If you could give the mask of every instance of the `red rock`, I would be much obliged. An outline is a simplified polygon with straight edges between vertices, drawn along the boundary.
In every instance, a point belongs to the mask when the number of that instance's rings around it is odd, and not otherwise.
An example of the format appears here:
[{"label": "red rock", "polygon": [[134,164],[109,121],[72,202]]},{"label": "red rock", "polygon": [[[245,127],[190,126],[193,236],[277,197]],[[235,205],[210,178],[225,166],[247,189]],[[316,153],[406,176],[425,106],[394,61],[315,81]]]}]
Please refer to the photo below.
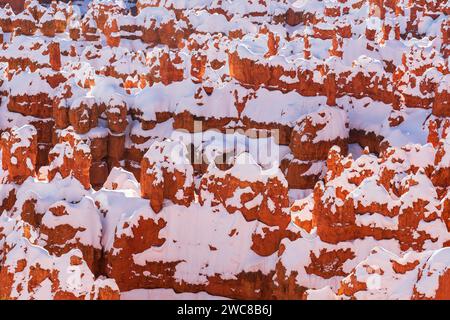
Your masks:
[{"label": "red rock", "polygon": [[[109,277],[114,278],[119,287],[122,291],[131,290],[142,286],[143,283],[149,280],[145,277],[139,276],[137,270],[142,271],[143,267],[136,265],[133,261],[133,254],[144,251],[152,246],[161,246],[166,240],[159,238],[159,231],[165,227],[166,223],[162,218],[157,221],[143,217],[139,217],[139,219],[135,225],[129,226],[133,235],[131,238],[124,235],[119,236],[115,234],[113,247],[120,250],[107,252],[105,258],[107,267],[106,271]],[[164,270],[164,263],[155,262],[153,269],[154,274],[161,274]],[[170,276],[173,273],[173,266],[169,265],[168,268],[171,272],[165,274]],[[161,278],[162,282],[170,281],[170,278]]]},{"label": "red rock", "polygon": [[[0,212],[6,211],[0,220],[0,299],[48,298],[57,299],[118,299],[119,290],[112,281],[94,277],[101,274],[115,278],[122,292],[135,289],[170,289],[176,292],[199,292],[239,299],[349,299],[370,298],[445,299],[449,296],[449,275],[443,247],[450,245],[446,232],[450,230],[448,138],[448,67],[445,60],[449,46],[446,18],[450,13],[445,1],[411,1],[407,4],[392,0],[348,1],[326,1],[313,6],[284,3],[273,10],[268,1],[248,0],[246,13],[239,13],[225,0],[202,9],[187,2],[175,7],[168,1],[136,1],[137,13],[110,2],[92,3],[83,17],[78,17],[69,3],[26,0],[24,13],[16,16],[9,8],[0,12],[0,26],[5,34],[0,52],[0,95],[5,109],[1,119],[2,178]],[[170,135],[172,128],[198,134],[197,123],[202,122],[202,131],[215,130],[225,134],[229,128],[241,129],[249,140],[273,137],[288,156],[268,171],[254,162],[240,170],[232,150],[206,158],[205,151],[173,141],[158,141]],[[255,110],[247,111],[250,100],[271,95],[298,94],[295,110],[277,108],[285,99],[271,100],[277,113],[272,123],[253,120]],[[428,144],[390,147],[408,138],[403,126],[410,128],[417,111],[404,108],[428,108]],[[174,215],[193,223],[202,223],[199,229],[222,241],[198,243],[199,238],[172,231],[180,220],[170,220]],[[229,271],[216,270],[214,257],[195,269],[198,261],[190,256],[194,245],[212,257],[218,252],[239,267]],[[62,265],[82,268],[87,285],[82,293],[66,287]],[[415,43],[431,33],[423,28],[430,21],[443,21],[431,47],[423,48]],[[17,121],[35,126],[27,148],[20,148],[23,139],[10,127]],[[133,101],[147,86],[165,97],[150,105],[147,100]],[[361,31],[366,53],[348,52]],[[401,258],[377,248],[366,257],[368,248],[380,244],[397,253],[413,252]],[[73,42],[84,40],[83,46],[52,40],[58,33],[67,33]],[[401,53],[392,50],[397,40],[411,44],[398,65]],[[51,203],[41,197],[54,185],[62,188],[73,180],[70,190],[53,190]],[[131,171],[109,182],[108,173],[117,166]],[[380,276],[383,286],[374,293],[367,279]],[[215,32],[223,26],[204,23],[207,16],[223,20],[225,31]],[[230,239],[239,239],[239,253],[225,251],[222,242],[237,247]],[[371,108],[380,104],[379,124],[370,119]],[[229,116],[212,115],[209,108],[222,108],[225,103]],[[304,25],[304,33],[284,31],[286,25]],[[296,121],[292,117],[303,104],[308,111]],[[191,96],[169,90],[180,87],[192,89]],[[202,226],[210,219],[220,220],[221,225]],[[130,212],[119,209],[115,207],[129,201]],[[223,234],[219,233],[229,220],[234,225]],[[329,58],[323,49],[331,43]],[[77,195],[89,203],[85,209]],[[197,210],[206,213],[197,220]],[[336,277],[344,279],[336,288]],[[143,52],[137,42],[147,45]],[[86,190],[79,190],[78,179]],[[233,98],[221,101],[228,94]]]},{"label": "red rock", "polygon": [[5,4],[9,6],[17,13],[21,12],[24,8],[24,1],[22,0],[0,0],[0,6],[2,6],[2,8]]},{"label": "red rock", "polygon": [[[290,221],[287,210],[289,203],[287,192],[287,183],[279,170],[272,176],[267,176],[257,164],[245,154],[241,154],[232,168],[226,171],[222,171],[218,168],[210,167],[208,171],[202,178],[199,189],[199,200],[201,204],[207,203],[214,207],[221,203],[230,214],[234,214],[239,210],[247,221],[257,220],[271,226],[279,226],[284,229]],[[238,172],[247,172],[260,171],[255,176],[255,181],[240,180]]]},{"label": "red rock", "polygon": [[49,154],[49,167],[48,178],[50,181],[54,179],[57,173],[59,173],[63,179],[64,178],[71,176],[77,179],[86,189],[90,189],[90,168],[92,159],[89,146],[82,141],[73,131],[65,130],[59,134],[58,142]]},{"label": "red rock", "polygon": [[[20,113],[24,115],[31,116],[42,119],[47,119],[52,117],[52,111],[54,89],[49,84],[46,78],[46,73],[42,70],[32,71],[28,69],[27,70],[14,73],[8,83],[9,99],[7,103],[8,111]],[[33,90],[27,91],[27,87],[33,88]]]},{"label": "red rock", "polygon": [[118,24],[116,19],[112,19],[105,24],[105,31],[104,31],[106,38],[107,44],[112,47],[118,47],[120,44],[120,36]]},{"label": "red rock", "polygon": [[314,161],[303,161],[293,158],[284,158],[281,164],[281,168],[289,184],[289,188],[296,189],[313,189],[315,184],[319,180],[322,175],[322,169],[325,164],[323,161],[312,162]]},{"label": "red rock", "polygon": [[124,158],[125,150],[125,139],[126,139],[125,135],[123,135],[109,134],[108,141],[108,157],[113,161],[119,161]]},{"label": "red rock", "polygon": [[440,84],[436,88],[434,101],[433,106],[433,114],[439,117],[446,117],[450,116],[450,89],[447,85],[450,80],[450,75],[446,75],[440,80]]},{"label": "red rock", "polygon": [[189,206],[194,198],[193,168],[188,159],[186,147],[180,142],[175,142],[168,140],[160,142],[154,142],[144,157],[141,163],[141,189],[143,198],[149,199],[153,210],[157,213],[161,211],[164,199],[168,199],[177,204]]},{"label": "red rock", "polygon": [[128,124],[127,117],[128,112],[127,106],[124,101],[120,101],[112,100],[108,105],[105,112],[107,117],[108,123],[108,127],[112,133],[116,134],[120,134],[124,133],[126,129]]},{"label": "red rock", "polygon": [[69,35],[71,39],[71,40],[76,41],[81,38],[81,29],[77,27],[73,26],[69,26]]},{"label": "red rock", "polygon": [[23,35],[30,36],[34,35],[37,30],[37,23],[34,18],[28,10],[23,10],[20,14],[16,15],[15,19],[12,22],[15,34],[18,35]]},{"label": "red rock", "polygon": [[[323,108],[322,110],[305,116],[298,120],[297,125],[294,129],[291,137],[290,148],[295,158],[306,161],[327,160],[328,152],[334,145],[338,145],[343,153],[347,153],[348,126],[345,112],[336,108]],[[330,131],[334,133],[329,134]]]},{"label": "red rock", "polygon": [[[81,251],[73,250],[59,257],[53,256],[41,248],[31,244],[26,238],[21,238],[17,244],[12,250],[11,254],[15,259],[9,259],[0,271],[0,297],[3,299],[50,299],[78,300],[91,299],[119,299],[119,294],[116,283],[111,279],[96,279],[83,260]],[[77,290],[74,282],[72,286],[67,281],[67,267],[69,267],[69,273],[72,272],[74,277],[80,276],[79,281],[92,284],[85,287],[81,290]]]},{"label": "red rock", "polygon": [[155,64],[155,67],[150,70],[149,79],[150,82],[160,82],[165,85],[169,85],[173,82],[182,81],[184,78],[184,70],[176,66],[180,61],[180,56],[170,57],[169,52],[163,51],[158,58],[159,64]]},{"label": "red rock", "polygon": [[52,144],[46,143],[39,143],[38,146],[38,150],[36,162],[36,168],[40,168],[49,164],[48,161],[48,157],[49,153],[53,146]]},{"label": "red rock", "polygon": [[315,275],[320,277],[326,279],[337,276],[346,276],[346,274],[343,270],[343,266],[346,261],[355,258],[355,253],[350,249],[341,249],[330,251],[325,250],[327,249],[322,249],[317,257],[312,251],[310,254],[311,263],[306,267],[305,266],[305,271],[309,274]]},{"label": "red rock", "polygon": [[22,184],[27,178],[35,175],[36,162],[38,150],[37,145],[37,130],[32,126],[28,125],[20,128],[15,127],[1,135],[2,161],[2,165],[3,169],[8,171],[8,179],[12,182],[19,184]]},{"label": "red rock", "polygon": [[80,134],[84,134],[88,132],[92,128],[96,128],[98,121],[98,108],[93,99],[86,97],[82,98],[75,103],[70,106],[68,114],[69,121],[70,125],[74,128],[76,132]]},{"label": "red rock", "polygon": [[105,25],[107,22],[109,17],[112,16],[123,15],[125,11],[124,8],[117,3],[111,2],[104,3],[94,3],[89,10],[93,16],[95,20],[96,24],[100,30],[104,31],[106,27]]},{"label": "red rock", "polygon": [[[338,294],[344,298],[357,299],[366,299],[375,293],[378,299],[389,297],[391,290],[396,290],[398,299],[448,299],[448,266],[438,262],[446,261],[448,252],[447,248],[439,250],[432,251],[424,256],[415,258],[407,257],[400,258],[387,250],[380,248],[374,248],[366,259],[356,266],[356,268],[341,282]],[[432,285],[424,283],[431,278],[435,278]]]},{"label": "red rock", "polygon": [[48,48],[49,50],[49,56],[50,64],[53,70],[55,71],[59,71],[61,68],[61,59],[60,46],[58,42],[53,42],[51,43],[50,43]]},{"label": "red rock", "polygon": [[293,241],[298,238],[299,238],[299,234],[285,229],[280,229],[272,230],[268,227],[262,227],[262,234],[253,234],[252,239],[252,245],[251,249],[259,256],[267,257],[275,253],[279,250],[280,244],[283,239],[287,238]]},{"label": "red rock", "polygon": [[99,161],[97,162],[93,162],[90,168],[90,181],[91,185],[95,188],[101,188],[107,179],[108,177],[109,172],[108,163],[103,161]]},{"label": "red rock", "polygon": [[96,162],[106,158],[108,155],[108,137],[98,136],[96,136],[89,139],[89,145],[91,150],[91,154],[93,162]]},{"label": "red rock", "polygon": [[[0,18],[0,26],[5,33],[10,33],[14,31],[13,21],[15,17],[13,9],[10,4],[11,3],[6,3],[4,10],[5,10],[5,15],[1,17]],[[2,5],[6,2],[8,2],[8,0],[1,0],[0,3]],[[17,2],[20,2],[20,0],[16,0],[14,5],[18,7]],[[22,5],[24,4],[19,4]]]},{"label": "red rock", "polygon": [[10,96],[8,104],[8,110],[26,115],[33,116],[39,118],[47,118],[51,117],[52,113],[52,101],[48,94],[44,93],[39,94],[30,96],[25,94],[26,95],[14,96]]},{"label": "red rock", "polygon": [[[51,206],[41,219],[40,230],[41,236],[45,239],[45,243],[44,247],[53,255],[60,256],[69,252],[73,249],[78,249],[82,252],[84,260],[94,275],[99,275],[99,262],[102,254],[100,241],[101,239],[101,224],[100,217],[92,200],[85,198],[80,202],[76,204],[68,203],[64,201],[58,202]],[[76,226],[73,226],[73,219],[77,220]]]},{"label": "red rock", "polygon": [[303,22],[303,14],[300,12],[296,12],[290,8],[289,8],[286,14],[286,23],[291,26],[295,26]]},{"label": "red rock", "polygon": [[[93,17],[88,15],[85,15],[81,23],[81,35],[83,36],[86,41],[97,41],[100,37],[98,33],[98,27]],[[71,36],[75,39],[77,36],[77,31],[75,31],[79,28],[73,28],[71,34]]]},{"label": "red rock", "polygon": [[55,124],[56,128],[60,129],[64,129],[68,127],[70,125],[69,118],[69,109],[67,105],[65,100],[55,99],[53,105],[52,104],[53,114],[53,119],[55,120]]},{"label": "red rock", "polygon": [[52,9],[54,10],[53,12],[49,12],[47,11],[46,13],[42,18],[44,21],[41,20],[41,25],[40,29],[43,35],[47,36],[48,37],[53,37],[58,33],[62,33],[66,30],[67,24],[66,20],[64,16],[62,18],[60,15],[56,15],[56,9]]}]

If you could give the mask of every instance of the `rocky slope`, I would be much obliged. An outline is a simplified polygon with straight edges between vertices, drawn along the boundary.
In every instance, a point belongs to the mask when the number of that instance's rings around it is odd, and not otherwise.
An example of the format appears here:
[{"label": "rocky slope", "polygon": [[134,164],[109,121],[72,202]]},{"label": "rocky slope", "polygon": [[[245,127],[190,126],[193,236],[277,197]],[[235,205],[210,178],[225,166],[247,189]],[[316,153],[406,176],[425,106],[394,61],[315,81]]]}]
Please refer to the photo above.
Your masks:
[{"label": "rocky slope", "polygon": [[182,297],[249,299],[450,299],[450,144],[449,1],[299,0],[229,0],[45,1],[0,1],[0,134],[0,299],[118,299]]}]

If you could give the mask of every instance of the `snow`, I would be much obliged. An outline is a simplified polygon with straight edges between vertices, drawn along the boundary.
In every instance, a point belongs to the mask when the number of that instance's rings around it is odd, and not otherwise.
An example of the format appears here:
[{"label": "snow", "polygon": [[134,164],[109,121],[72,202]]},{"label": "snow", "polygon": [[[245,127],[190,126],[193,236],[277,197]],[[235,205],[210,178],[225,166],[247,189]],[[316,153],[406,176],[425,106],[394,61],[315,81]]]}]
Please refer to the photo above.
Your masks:
[{"label": "snow", "polygon": [[121,168],[114,167],[111,171],[106,181],[103,186],[105,189],[114,190],[122,190],[125,192],[132,194],[136,196],[140,195],[140,184],[136,179],[133,174]]},{"label": "snow", "polygon": [[100,218],[96,210],[93,202],[87,198],[83,198],[78,204],[71,204],[63,201],[54,203],[51,207],[56,208],[60,206],[65,208],[67,214],[60,216],[54,215],[51,211],[47,211],[42,218],[42,225],[52,229],[62,225],[68,225],[76,229],[78,229],[76,233],[73,237],[79,240],[79,242],[85,245],[100,249],[101,248],[100,243],[101,227]]},{"label": "snow", "polygon": [[[311,139],[313,143],[318,143],[322,141],[332,141],[339,138],[344,139],[348,138],[349,133],[347,127],[347,113],[343,110],[336,108],[331,108],[321,107],[316,111],[300,117],[297,121],[297,125],[294,129],[294,131],[305,133],[302,137],[302,142]],[[304,131],[306,123],[310,123],[315,128],[320,128],[316,132],[308,133]]]},{"label": "snow", "polygon": [[[209,277],[218,276],[223,280],[234,280],[242,272],[259,272],[268,276],[281,264],[297,285],[307,288],[307,299],[348,299],[336,293],[341,284],[352,282],[350,274],[366,285],[381,275],[382,282],[378,288],[369,287],[354,294],[357,299],[410,299],[415,293],[431,299],[436,295],[440,278],[449,271],[449,250],[442,247],[450,240],[445,218],[446,189],[435,186],[436,172],[450,167],[450,139],[442,137],[442,127],[438,129],[441,139],[439,149],[428,143],[428,123],[435,118],[436,96],[444,97],[450,86],[443,36],[446,13],[428,11],[416,18],[417,34],[406,34],[410,8],[406,6],[405,16],[395,16],[388,7],[384,21],[370,11],[377,5],[362,1],[288,1],[138,0],[136,15],[129,13],[131,4],[121,0],[95,0],[88,6],[88,1],[77,1],[72,15],[67,20],[70,28],[79,28],[85,24],[96,29],[99,39],[71,41],[67,31],[52,37],[42,37],[40,26],[54,19],[66,21],[65,12],[71,8],[65,3],[41,6],[36,0],[29,5],[44,13],[38,22],[28,10],[18,14],[0,8],[0,16],[34,22],[38,28],[34,36],[5,33],[0,58],[1,81],[0,130],[3,140],[12,141],[10,164],[17,165],[21,160],[18,154],[38,136],[40,151],[52,146],[51,152],[59,155],[49,166],[41,167],[37,177],[30,177],[21,185],[12,183],[5,165],[0,170],[0,206],[13,193],[17,203],[0,215],[0,248],[9,248],[0,252],[1,266],[14,271],[20,258],[29,262],[24,272],[14,272],[14,283],[27,284],[30,268],[35,264],[56,271],[63,290],[74,291],[66,286],[71,255],[82,258],[79,249],[57,257],[43,248],[48,240],[38,227],[57,228],[66,224],[77,230],[67,244],[89,246],[114,255],[124,253],[113,243],[119,236],[132,237],[134,227],[143,219],[167,223],[157,234],[165,243],[133,253],[131,262],[143,268],[150,262],[176,263],[174,278],[192,285],[206,285]],[[121,112],[123,105],[128,113],[125,140],[126,157],[118,162],[140,170],[139,157],[143,155],[157,178],[163,179],[162,168],[169,172],[182,171],[187,178],[185,185],[198,185],[202,178],[219,180],[230,176],[243,182],[258,183],[276,179],[287,189],[287,181],[279,166],[281,158],[310,167],[302,176],[321,176],[315,190],[289,190],[292,223],[288,226],[289,235],[275,253],[265,257],[255,254],[253,238],[260,236],[270,238],[267,232],[283,231],[256,221],[247,221],[240,211],[259,208],[267,196],[248,187],[238,188],[222,205],[236,209],[232,215],[221,205],[200,204],[197,198],[187,207],[176,205],[166,199],[159,214],[153,212],[147,199],[142,199],[140,184],[132,173],[120,168],[113,168],[101,190],[86,189],[74,178],[47,180],[48,171],[63,165],[64,157],[72,158],[74,150],[66,143],[50,146],[49,139],[29,124],[40,120],[47,125],[53,119],[40,119],[12,112],[8,109],[12,100],[26,95],[55,101],[60,111],[71,111],[83,105],[92,110],[106,105],[107,114],[100,114],[97,127],[79,137],[84,140],[112,137],[105,115]],[[400,222],[411,212],[420,218],[412,233],[414,244],[419,246],[420,237],[427,237],[420,251],[410,247],[406,253],[397,236],[382,240],[368,237],[331,244],[323,241],[318,235],[321,226],[314,225],[310,233],[296,226],[295,222],[317,223],[317,204],[320,200],[339,222],[341,207],[348,204],[356,209],[354,226],[382,230],[383,234],[406,232]],[[351,138],[352,130],[375,134],[382,142],[379,155],[370,154],[354,141],[349,146],[350,156],[343,157],[335,177],[326,168],[326,161],[302,161],[293,158],[289,146],[280,146],[274,131],[279,129],[302,134],[301,141],[320,142]],[[342,274],[328,278],[307,272],[314,256],[342,249],[354,255],[342,264]],[[170,289],[142,289],[122,293],[122,299],[217,299],[205,293],[177,293]],[[233,53],[270,72],[270,78],[259,85],[241,84],[236,73],[251,73],[229,62]],[[119,48],[107,45],[102,30],[97,30],[98,8],[105,4],[114,10],[107,22],[117,19],[121,40]],[[330,55],[331,39],[320,40],[318,34],[340,30],[351,25],[351,37],[342,39],[342,58]],[[89,294],[106,284],[118,289],[111,279],[95,278],[83,262],[84,280],[76,295]],[[21,299],[51,299],[53,283],[47,278],[32,292],[19,292],[19,286],[13,287],[12,296]],[[372,93],[344,93],[343,89],[354,85],[358,75],[373,79]],[[336,106],[327,106],[327,73],[341,77],[337,90]],[[200,128],[194,133],[183,130],[184,112],[211,125],[210,131]],[[52,42],[60,43],[62,70],[50,70],[48,45]],[[195,153],[209,162],[207,172],[201,176],[191,164],[188,148],[192,143]],[[193,79],[191,57],[207,56],[203,79]],[[23,220],[24,205],[32,203],[41,226],[33,228]],[[184,38],[175,46],[162,44],[173,37],[159,32],[164,26],[172,26]],[[381,43],[383,24],[400,27],[402,38],[395,41],[392,30],[389,39]],[[302,22],[296,26],[287,26],[282,20],[289,8],[300,14]],[[279,38],[277,53],[268,58],[270,39],[268,31]],[[155,33],[160,39],[151,44],[142,42],[143,31]],[[221,155],[227,155],[229,170],[221,170],[214,161]],[[395,270],[395,264],[418,264],[402,275]],[[245,127],[253,127],[270,136],[254,139]],[[341,17],[326,16],[325,8],[339,8]],[[304,33],[309,35],[311,58],[306,58]],[[319,130],[311,134],[303,132],[307,121]],[[368,41],[365,36],[366,29],[376,31],[375,41]],[[60,76],[67,79],[54,87],[49,79]],[[86,154],[90,153],[89,142],[75,147]],[[271,196],[267,203],[269,210],[275,210],[277,204]],[[387,103],[392,90],[400,104]],[[173,69],[162,69],[165,54]],[[32,159],[26,158],[23,163],[34,172]],[[171,79],[173,71],[181,71],[180,79]],[[320,92],[304,89],[310,84],[318,87]],[[55,208],[64,208],[64,215],[54,214]],[[394,117],[401,117],[401,124],[390,123]],[[124,85],[125,80],[138,84],[131,88]],[[170,120],[160,121],[161,115],[168,115]],[[45,106],[33,105],[39,113]],[[282,281],[276,272],[274,284]],[[61,135],[68,133],[52,127]],[[440,161],[436,160],[440,152],[444,153]]]},{"label": "snow", "polygon": [[[37,181],[30,177],[26,180],[16,192],[17,201],[16,205],[21,208],[23,204],[26,200],[34,199],[38,200],[35,207],[35,211],[44,214],[52,204],[63,199],[69,202],[75,203],[80,201],[87,192],[81,184],[77,180],[72,178],[60,179],[56,179],[51,183]],[[20,212],[16,213],[20,215]]]},{"label": "snow", "polygon": [[261,123],[279,123],[285,125],[293,126],[296,121],[304,115],[312,112],[316,109],[318,105],[325,105],[327,99],[323,97],[308,97],[302,96],[293,91],[286,93],[279,91],[270,91],[264,88],[262,88],[255,92],[255,96],[250,98],[242,114],[252,120]]},{"label": "snow", "polygon": [[395,204],[395,199],[393,199],[384,187],[377,180],[376,176],[365,179],[355,190],[351,192],[349,196],[354,200],[355,204],[360,204],[366,207],[373,203],[386,204],[392,208]]},{"label": "snow", "polygon": [[439,286],[439,281],[441,276],[448,272],[450,264],[450,248],[443,248],[434,252],[425,263],[421,271],[421,276],[415,286],[416,290],[427,297],[434,297],[437,290]]},{"label": "snow", "polygon": [[54,91],[47,82],[43,79],[39,73],[27,70],[25,71],[14,75],[14,77],[8,82],[4,84],[9,88],[10,96],[36,95],[41,93],[45,93],[50,96],[54,96]]},{"label": "snow", "polygon": [[236,178],[241,181],[245,181],[252,182],[260,181],[266,183],[270,179],[275,178],[283,184],[287,186],[287,182],[284,176],[278,167],[278,163],[273,163],[271,168],[263,169],[254,159],[250,153],[244,152],[239,154],[238,154],[234,161],[234,165],[229,170],[223,171],[217,168],[215,162],[211,162],[206,175],[207,177],[209,175],[217,177],[225,177],[226,175],[230,175]]},{"label": "snow", "polygon": [[223,297],[217,296],[213,296],[203,292],[195,293],[177,293],[171,289],[136,289],[131,291],[121,292],[121,300],[229,300]]},{"label": "snow", "polygon": [[327,286],[320,289],[314,290],[307,290],[307,300],[337,300],[336,296],[331,287]]},{"label": "snow", "polygon": [[[139,265],[144,265],[148,261],[162,261],[167,262],[182,261],[176,265],[175,278],[195,284],[201,284],[207,282],[207,277],[219,273],[223,279],[234,279],[236,275],[243,271],[248,272],[260,270],[267,275],[274,267],[275,255],[269,258],[260,257],[249,249],[252,245],[251,234],[263,226],[259,221],[247,222],[242,215],[231,215],[220,207],[216,212],[212,212],[208,207],[202,207],[197,204],[193,204],[187,208],[174,205],[166,207],[157,216],[168,222],[167,226],[158,234],[166,240],[162,246],[149,248],[143,252],[134,255],[134,262]],[[230,236],[232,230],[236,229],[234,236]],[[211,252],[210,246],[218,249]],[[186,229],[186,225],[191,226]],[[227,261],[226,265],[223,261]]]},{"label": "snow", "polygon": [[374,214],[369,214],[357,215],[356,218],[356,225],[359,226],[367,226],[373,228],[378,228],[386,230],[397,230],[398,228],[398,216],[390,218],[377,213],[372,213]]},{"label": "snow", "polygon": [[299,272],[295,279],[297,284],[312,289],[319,289],[329,285],[335,291],[343,277],[336,276],[326,280],[313,274],[307,274],[305,268],[311,263],[310,252],[319,257],[320,250],[327,250],[350,249],[359,258],[346,260],[343,266],[343,272],[350,272],[358,263],[362,257],[366,257],[375,246],[381,246],[395,252],[400,252],[398,243],[394,240],[384,240],[378,241],[370,237],[347,242],[341,242],[336,245],[331,245],[321,241],[317,236],[312,233],[303,237],[292,242],[286,239],[281,242],[287,247],[280,259],[286,269],[287,275],[294,271]]}]

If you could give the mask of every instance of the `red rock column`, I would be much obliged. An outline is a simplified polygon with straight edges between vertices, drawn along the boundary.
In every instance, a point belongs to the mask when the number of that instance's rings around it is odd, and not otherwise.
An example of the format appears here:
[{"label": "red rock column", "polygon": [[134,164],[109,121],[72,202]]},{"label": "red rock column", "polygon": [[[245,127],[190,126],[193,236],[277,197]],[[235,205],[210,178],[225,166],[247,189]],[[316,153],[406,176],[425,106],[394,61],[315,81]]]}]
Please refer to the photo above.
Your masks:
[{"label": "red rock column", "polygon": [[326,87],[325,90],[327,94],[327,105],[330,106],[336,106],[336,97],[337,89],[336,76],[333,71],[330,70],[326,77],[325,84]]},{"label": "red rock column", "polygon": [[383,22],[382,29],[383,33],[382,42],[383,43],[386,41],[390,40],[390,34],[391,32],[394,28],[393,24],[391,20],[384,20]]},{"label": "red rock column", "polygon": [[91,188],[90,181],[90,171],[92,160],[91,151],[89,146],[81,140],[81,138],[71,129],[60,131],[57,143],[49,153],[49,167],[48,180],[53,180],[58,173],[64,178],[71,176],[75,178],[87,189]]},{"label": "red rock column", "polygon": [[76,41],[81,38],[81,33],[80,22],[78,21],[71,21],[69,24],[69,34],[70,38],[74,41]]},{"label": "red rock column", "polygon": [[272,56],[276,56],[278,52],[278,50],[280,38],[279,36],[270,31],[268,31],[268,41],[267,45],[268,47],[268,51],[265,56],[267,58],[271,57]]},{"label": "red rock column", "polygon": [[18,35],[23,35],[30,36],[34,35],[37,30],[37,23],[35,19],[29,11],[25,10],[20,14],[15,17],[17,18],[13,20],[13,25],[15,30],[15,34]]},{"label": "red rock column", "polygon": [[[285,162],[284,166],[288,168],[285,171],[286,178],[291,188],[297,188],[312,189],[322,174],[328,155],[329,150],[335,145],[339,146],[339,150],[343,153],[347,153],[348,134],[347,121],[345,112],[335,107],[326,107],[321,110],[302,117],[297,121],[297,125],[292,132],[290,146],[292,157]],[[320,138],[320,131],[326,132],[326,127],[331,125],[331,120],[336,127],[339,125],[341,133],[332,137]],[[335,86],[334,74],[325,81],[332,81],[331,86]],[[331,96],[329,103],[333,103],[333,93],[327,93]],[[327,89],[331,91],[334,89]]]},{"label": "red rock column", "polygon": [[110,133],[108,137],[108,159],[107,157],[109,169],[110,170],[114,167],[121,167],[120,161],[124,160],[125,152],[125,141],[126,139],[125,132],[128,123],[127,118],[127,106],[125,102],[117,103],[110,102],[110,103],[106,108],[105,113],[107,118],[108,126]]},{"label": "red rock column", "polygon": [[154,142],[146,154],[145,154],[141,163],[141,187],[142,197],[150,200],[150,204],[152,208],[156,213],[162,211],[163,199],[168,199],[175,203],[180,205],[189,206],[194,199],[194,192],[193,167],[189,160],[187,148],[182,142],[166,140],[161,142]]},{"label": "red rock column", "polygon": [[207,59],[206,55],[199,52],[194,53],[196,54],[192,54],[191,61],[191,73],[190,71],[191,77],[193,82],[197,83],[201,83],[206,70]]},{"label": "red rock column", "polygon": [[385,19],[386,9],[385,10],[384,0],[371,0],[369,1],[370,5],[370,15],[378,17],[383,20]]},{"label": "red rock column", "polygon": [[332,46],[329,51],[330,56],[334,56],[340,58],[344,57],[343,56],[343,49],[342,51],[343,43],[343,38],[341,37],[336,33],[335,33],[332,39]]},{"label": "red rock column", "polygon": [[4,14],[1,18],[0,16],[0,26],[2,29],[4,33],[9,33],[13,32],[14,27],[13,26],[13,22],[15,18],[15,15],[9,4],[6,4],[5,8],[4,6]]},{"label": "red rock column", "polygon": [[375,48],[375,42],[379,26],[378,27],[378,22],[381,21],[377,18],[374,18],[366,20],[367,22],[365,33],[366,39],[367,39],[367,43],[366,48],[372,52]]},{"label": "red rock column", "polygon": [[[433,114],[437,116],[444,117],[449,117],[450,115],[450,88],[445,86],[441,84],[436,88],[435,93],[435,97],[433,105]],[[448,81],[447,79],[447,84],[450,83],[450,78],[450,74],[443,78],[445,78],[449,79]]]},{"label": "red rock column", "polygon": [[325,2],[324,15],[328,17],[339,17],[341,14],[340,8],[340,4],[336,2]]},{"label": "red rock column", "polygon": [[40,29],[42,34],[47,37],[54,37],[56,33],[56,22],[54,18],[54,12],[51,12],[47,11],[45,15],[43,17],[44,22],[41,22],[41,26]]},{"label": "red rock column", "polygon": [[57,42],[52,42],[48,45],[49,55],[49,60],[51,67],[54,71],[60,71],[61,67],[61,59],[60,44]]},{"label": "red rock column", "polygon": [[2,165],[3,169],[8,171],[8,179],[12,182],[19,184],[22,184],[27,178],[35,175],[38,148],[37,137],[37,131],[32,125],[27,125],[20,128],[15,127],[3,133],[1,136],[2,161]]},{"label": "red rock column", "polygon": [[120,37],[120,33],[117,21],[117,19],[111,19],[105,24],[105,28],[104,32],[106,39],[107,44],[112,47],[119,47],[121,38]]},{"label": "red rock column", "polygon": [[401,36],[400,24],[399,23],[398,19],[396,19],[394,27],[395,39],[396,41],[400,40]]},{"label": "red rock column", "polygon": [[304,43],[304,59],[309,60],[311,57],[311,49],[310,36],[309,32],[306,32],[306,29],[303,37]]},{"label": "red rock column", "polygon": [[448,57],[450,54],[450,22],[448,19],[447,21],[442,23],[441,28],[442,38],[441,53],[442,53],[444,57]]},{"label": "red rock column", "polygon": [[68,113],[70,125],[72,125],[76,132],[80,134],[84,134],[88,132],[92,128],[96,128],[98,121],[98,108],[95,102],[90,98],[85,97],[78,103],[69,107],[69,111]]},{"label": "red rock column", "polygon": [[25,1],[23,0],[0,0],[0,6],[9,5],[15,13],[19,13],[19,12],[23,11]]}]

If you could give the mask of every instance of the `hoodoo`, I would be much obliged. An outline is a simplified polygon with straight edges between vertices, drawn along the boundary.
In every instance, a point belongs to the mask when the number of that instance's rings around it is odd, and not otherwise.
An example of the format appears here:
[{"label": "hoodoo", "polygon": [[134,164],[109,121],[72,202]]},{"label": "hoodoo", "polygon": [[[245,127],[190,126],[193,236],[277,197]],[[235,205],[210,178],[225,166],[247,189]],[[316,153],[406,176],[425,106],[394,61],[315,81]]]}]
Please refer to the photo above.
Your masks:
[{"label": "hoodoo", "polygon": [[[0,209],[0,300],[7,299],[284,299],[450,299],[450,8],[449,1],[313,0],[195,0],[119,0],[27,1],[0,0]],[[207,312],[187,306],[180,312],[187,314]]]}]

